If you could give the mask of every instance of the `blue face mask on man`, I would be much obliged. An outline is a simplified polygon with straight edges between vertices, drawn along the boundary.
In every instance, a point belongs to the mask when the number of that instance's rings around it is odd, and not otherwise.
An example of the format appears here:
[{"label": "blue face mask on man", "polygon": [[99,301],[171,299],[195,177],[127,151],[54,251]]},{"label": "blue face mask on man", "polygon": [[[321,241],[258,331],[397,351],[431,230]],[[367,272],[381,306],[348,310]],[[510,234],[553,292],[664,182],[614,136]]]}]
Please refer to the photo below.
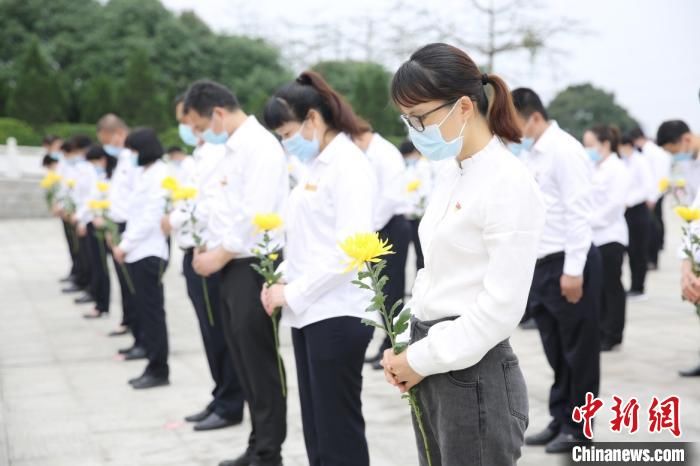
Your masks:
[{"label": "blue face mask on man", "polygon": [[305,123],[305,121],[296,133],[287,139],[282,140],[282,144],[285,150],[289,153],[296,156],[301,162],[305,163],[314,158],[320,153],[320,143],[315,137],[310,141],[304,138],[301,133]]},{"label": "blue face mask on man", "polygon": [[590,147],[586,149],[587,154],[591,160],[595,163],[600,162],[598,161],[602,160],[602,155],[597,149]]},{"label": "blue face mask on man", "polygon": [[[224,128],[220,133],[215,133],[211,126],[204,131],[201,135],[202,140],[208,143],[213,144],[225,144],[230,136]],[[215,115],[212,115],[212,124],[215,117]]]},{"label": "blue face mask on man", "polygon": [[463,139],[463,133],[466,126],[466,121],[463,125],[458,136],[450,141],[445,141],[440,130],[441,125],[447,120],[454,110],[459,102],[457,100],[450,111],[440,123],[430,125],[425,127],[423,131],[419,131],[408,125],[409,136],[416,149],[427,158],[434,161],[439,161],[457,157],[462,149]]},{"label": "blue face mask on man", "polygon": [[178,132],[181,139],[184,143],[190,146],[198,146],[199,139],[194,133],[190,126],[182,123],[180,123],[178,127]]},{"label": "blue face mask on man", "polygon": [[62,152],[60,151],[53,151],[55,152],[51,152],[49,155],[53,160],[58,161],[62,160],[63,158],[64,157]]},{"label": "blue face mask on man", "polygon": [[680,152],[673,155],[673,162],[680,162],[689,161],[693,159],[693,154],[690,152]]},{"label": "blue face mask on man", "polygon": [[103,146],[103,148],[107,154],[113,157],[118,157],[122,149],[119,147],[112,145],[107,144]]}]

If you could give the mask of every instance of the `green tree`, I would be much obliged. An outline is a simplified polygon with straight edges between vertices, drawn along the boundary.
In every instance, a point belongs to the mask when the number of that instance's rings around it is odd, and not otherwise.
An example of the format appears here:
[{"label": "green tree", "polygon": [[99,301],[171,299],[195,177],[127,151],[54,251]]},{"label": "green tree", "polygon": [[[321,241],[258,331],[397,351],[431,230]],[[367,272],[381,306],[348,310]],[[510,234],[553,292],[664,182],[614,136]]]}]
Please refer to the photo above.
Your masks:
[{"label": "green tree", "polygon": [[107,76],[99,76],[86,83],[82,90],[80,98],[81,122],[94,123],[104,114],[116,111],[115,106],[115,101],[113,79]]},{"label": "green tree", "polygon": [[15,86],[11,91],[7,107],[8,116],[23,120],[35,127],[40,128],[53,121],[61,121],[65,115],[65,107],[63,93],[56,73],[42,53],[38,41],[32,40],[29,44],[24,55],[19,64],[19,69]]},{"label": "green tree", "polygon": [[547,108],[549,116],[557,121],[559,125],[580,140],[585,130],[596,124],[610,124],[615,125],[623,132],[632,129],[638,125],[635,119],[630,115],[626,109],[615,102],[615,97],[613,93],[609,93],[595,87],[588,83],[568,87],[555,96]]},{"label": "green tree", "polygon": [[167,125],[165,113],[166,108],[163,96],[158,85],[153,67],[151,65],[148,54],[142,50],[137,50],[130,58],[127,65],[126,74],[118,94],[118,113],[132,126],[148,126],[161,130]]}]

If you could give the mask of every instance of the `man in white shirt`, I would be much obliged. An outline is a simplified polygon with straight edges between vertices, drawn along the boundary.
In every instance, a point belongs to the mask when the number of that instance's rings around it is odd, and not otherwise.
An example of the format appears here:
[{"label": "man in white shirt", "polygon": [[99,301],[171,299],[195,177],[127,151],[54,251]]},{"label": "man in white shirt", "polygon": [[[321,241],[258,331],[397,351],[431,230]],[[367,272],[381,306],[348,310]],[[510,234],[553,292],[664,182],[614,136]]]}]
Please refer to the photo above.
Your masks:
[{"label": "man in white shirt", "polygon": [[[124,143],[129,133],[129,129],[123,120],[114,114],[106,114],[97,121],[97,138],[107,153],[117,160],[110,182],[110,188],[108,196],[110,206],[107,217],[116,224],[120,234],[125,232],[130,198],[133,191],[133,183],[135,168],[135,164],[130,150],[124,148]],[[122,319],[119,327],[107,335],[114,337],[124,335],[131,330],[134,312],[134,299],[132,291],[129,285],[129,277],[125,276],[124,268],[115,263],[115,269],[120,287],[120,292],[122,307]],[[122,354],[130,353],[138,358],[145,358],[145,351],[141,346],[139,341],[135,341],[131,347],[118,350]],[[133,337],[138,340],[138,336],[135,332]]]},{"label": "man in white shirt", "polygon": [[[682,120],[670,120],[662,123],[657,132],[657,144],[673,155],[674,159],[680,158],[697,161],[700,154],[700,135],[691,133],[689,126]],[[694,304],[700,303],[700,278],[695,275],[691,262],[687,259],[683,259],[681,266],[681,281],[683,297]],[[678,372],[682,377],[700,377],[700,372],[700,363],[692,368]],[[696,195],[692,206],[700,209],[700,195]],[[696,231],[698,222],[694,222],[692,231]],[[696,263],[700,257],[696,257]]]},{"label": "man in white shirt", "polygon": [[[255,228],[252,221],[255,213],[280,213],[288,192],[289,176],[284,152],[277,139],[260,124],[255,117],[246,115],[232,92],[220,84],[205,80],[193,83],[186,93],[184,107],[185,115],[193,130],[206,143],[226,145],[226,152],[219,178],[222,189],[213,206],[207,225],[209,233],[205,252],[195,254],[193,265],[196,273],[207,276],[221,270],[221,313],[224,333],[251,413],[252,429],[247,450],[238,459],[220,462],[221,466],[243,466],[247,465],[278,466],[282,464],[281,447],[286,435],[286,404],[277,365],[277,356],[272,323],[259,300],[264,279],[250,267],[258,262],[252,252],[263,237]],[[281,249],[284,239],[279,231],[272,231],[272,243]]]},{"label": "man in white shirt", "polygon": [[[225,146],[192,141],[194,135],[184,115],[184,103],[181,97],[176,104],[176,117],[180,124],[180,132],[183,142],[197,144],[192,157],[177,155],[183,162],[190,161],[194,164],[190,169],[178,170],[174,174],[171,167],[171,176],[175,176],[180,184],[197,188],[196,198],[175,203],[173,210],[162,217],[161,226],[167,236],[172,232],[176,243],[184,252],[182,267],[188,294],[196,314],[211,375],[215,385],[212,391],[212,399],[201,412],[185,417],[186,421],[196,423],[193,430],[200,431],[218,429],[241,423],[243,417],[244,395],[229,352],[223,330],[224,323],[221,318],[220,299],[221,273],[217,272],[206,277],[198,275],[193,268],[194,249],[206,243],[208,236],[206,225],[213,200],[222,189],[219,180],[219,171],[226,152]],[[172,164],[172,153],[169,149]]]},{"label": "man in white shirt", "polygon": [[[386,267],[384,271],[388,279],[384,291],[387,297],[387,305],[390,309],[395,303],[404,298],[405,292],[405,272],[408,249],[410,242],[410,225],[404,214],[405,206],[405,166],[401,154],[395,146],[377,133],[370,130],[353,139],[355,143],[367,156],[376,176],[377,193],[373,217],[373,227],[375,231],[379,232],[380,238],[389,242],[393,247],[393,254],[386,257]],[[386,337],[376,354],[366,360],[376,370],[382,370],[381,361],[384,351],[391,346],[390,338]]]},{"label": "man in white shirt", "polygon": [[649,255],[648,259],[650,271],[658,269],[658,254],[663,249],[664,243],[664,235],[665,231],[663,219],[663,209],[662,209],[664,194],[659,188],[660,184],[664,179],[668,180],[671,175],[671,158],[668,152],[662,149],[653,142],[647,138],[640,127],[635,127],[626,136],[631,139],[636,148],[643,154],[646,160],[650,165],[653,177],[653,185],[655,198],[649,243]]},{"label": "man in white shirt", "polygon": [[532,445],[545,445],[548,453],[569,451],[575,445],[589,441],[582,435],[582,427],[572,420],[573,407],[584,405],[586,392],[598,395],[600,372],[600,339],[599,310],[602,288],[602,267],[599,252],[592,244],[592,172],[590,162],[581,144],[551,121],[538,95],[530,89],[520,88],[512,92],[524,137],[533,139],[534,144],[530,150],[522,153],[520,158],[532,172],[539,185],[546,204],[547,212],[527,309],[536,321],[547,358],[555,374],[550,393],[549,409],[552,420],[544,431],[526,438],[526,443]]},{"label": "man in white shirt", "polygon": [[183,151],[182,147],[176,146],[171,146],[166,150],[167,158],[167,162],[169,175],[176,179],[179,184],[185,184],[192,176],[195,166],[195,162],[193,158]]}]

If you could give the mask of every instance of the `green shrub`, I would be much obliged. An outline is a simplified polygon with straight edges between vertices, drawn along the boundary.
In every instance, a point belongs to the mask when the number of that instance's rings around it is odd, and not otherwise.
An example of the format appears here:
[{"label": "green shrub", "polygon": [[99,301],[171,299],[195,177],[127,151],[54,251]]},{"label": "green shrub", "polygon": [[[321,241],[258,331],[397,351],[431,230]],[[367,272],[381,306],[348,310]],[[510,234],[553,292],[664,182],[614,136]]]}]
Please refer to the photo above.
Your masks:
[{"label": "green shrub", "polygon": [[0,144],[6,144],[7,139],[10,137],[16,138],[19,145],[32,146],[36,146],[41,145],[42,136],[35,131],[31,126],[24,122],[13,118],[0,118]]},{"label": "green shrub", "polygon": [[88,136],[94,140],[96,140],[96,124],[74,123],[55,123],[48,125],[45,129],[45,134],[57,135],[63,139],[67,139],[78,134]]}]

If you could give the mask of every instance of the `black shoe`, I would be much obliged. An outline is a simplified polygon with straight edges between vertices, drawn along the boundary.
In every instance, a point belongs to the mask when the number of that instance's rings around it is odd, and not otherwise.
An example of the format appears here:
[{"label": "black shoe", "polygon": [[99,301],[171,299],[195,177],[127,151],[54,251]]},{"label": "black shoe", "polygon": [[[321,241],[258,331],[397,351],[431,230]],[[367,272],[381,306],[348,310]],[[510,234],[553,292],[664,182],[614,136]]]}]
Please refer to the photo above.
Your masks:
[{"label": "black shoe", "polygon": [[657,271],[658,269],[658,264],[650,262],[647,267],[647,270],[650,271]]},{"label": "black shoe", "polygon": [[144,348],[138,347],[134,347],[128,352],[124,354],[124,360],[134,360],[145,359],[147,356],[146,351]]},{"label": "black shoe", "polygon": [[209,408],[205,408],[205,409],[195,414],[187,416],[183,419],[188,422],[195,422],[197,423],[202,421],[208,417],[212,412]]},{"label": "black shoe", "polygon": [[554,428],[551,426],[547,426],[545,429],[538,433],[533,435],[525,437],[525,444],[533,446],[541,445],[545,445],[557,437],[559,430]]},{"label": "black shoe", "polygon": [[683,377],[695,377],[700,376],[700,364],[694,368],[686,370],[683,370],[679,371],[679,375]]},{"label": "black shoe", "polygon": [[104,317],[108,317],[109,313],[106,311],[100,311],[92,310],[94,311],[84,314],[83,313],[83,318],[88,319],[98,319]]},{"label": "black shoe", "polygon": [[118,352],[118,354],[123,355],[129,353],[135,346],[132,345],[131,347],[119,349]]},{"label": "black shoe", "polygon": [[226,419],[220,416],[216,413],[212,412],[209,416],[195,425],[194,428],[195,431],[205,431],[219,429],[240,424],[242,421],[242,419],[232,420]]},{"label": "black shoe", "polygon": [[376,362],[381,360],[383,358],[383,354],[382,352],[378,352],[374,356],[368,357],[367,356],[364,360],[365,363],[372,364]]},{"label": "black shoe", "polygon": [[136,380],[131,384],[134,389],[145,389],[169,385],[169,381],[168,377],[158,377],[148,374],[146,374]]},{"label": "black shoe", "polygon": [[60,279],[59,278],[59,283],[70,283],[74,281],[75,278],[76,277],[70,274],[68,275]]},{"label": "black shoe", "polygon": [[111,331],[106,335],[109,337],[114,337],[126,335],[130,332],[129,328],[125,326],[121,326],[121,328],[116,330]]},{"label": "black shoe", "polygon": [[79,286],[74,283],[72,283],[66,287],[61,289],[62,294],[63,293],[72,293],[79,292],[83,290],[83,288]]},{"label": "black shoe", "polygon": [[519,325],[520,328],[525,330],[529,330],[538,329],[537,324],[534,318],[530,318],[521,322]]},{"label": "black shoe", "polygon": [[132,385],[141,379],[146,375],[144,374],[141,375],[130,379],[129,378],[128,383],[130,385]]},{"label": "black shoe", "polygon": [[612,351],[617,347],[621,344],[620,343],[602,342],[601,343],[601,351],[604,352],[608,352]]},{"label": "black shoe", "polygon": [[545,450],[546,453],[567,453],[571,451],[573,447],[579,445],[590,444],[592,441],[587,438],[561,432],[551,441],[546,445]]},{"label": "black shoe", "polygon": [[76,304],[80,304],[93,303],[95,302],[94,298],[87,293],[84,294],[74,299],[74,303]]},{"label": "black shoe", "polygon": [[252,462],[251,456],[249,452],[247,452],[237,458],[232,460],[225,460],[220,462],[217,466],[251,466]]},{"label": "black shoe", "polygon": [[381,364],[381,360],[377,360],[371,364],[373,370],[379,371],[384,369],[382,365]]}]

